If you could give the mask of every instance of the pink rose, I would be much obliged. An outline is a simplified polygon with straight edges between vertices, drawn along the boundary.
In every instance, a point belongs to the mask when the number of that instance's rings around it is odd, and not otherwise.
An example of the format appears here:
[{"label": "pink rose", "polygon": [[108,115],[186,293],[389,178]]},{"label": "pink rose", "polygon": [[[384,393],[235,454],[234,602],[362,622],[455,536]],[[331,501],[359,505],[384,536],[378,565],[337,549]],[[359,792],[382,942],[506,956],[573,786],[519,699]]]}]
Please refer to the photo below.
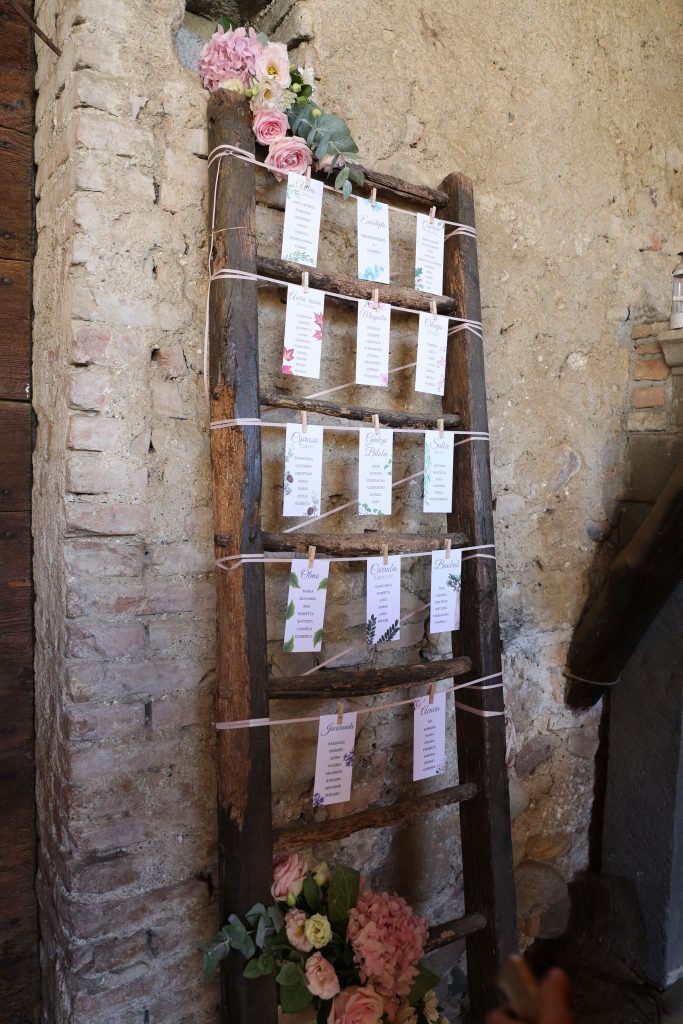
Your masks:
[{"label": "pink rose", "polygon": [[308,918],[304,910],[292,908],[285,915],[285,927],[287,938],[293,947],[302,952],[310,952],[313,948],[312,943],[306,938],[305,931],[305,925]]},{"label": "pink rose", "polygon": [[284,139],[288,129],[288,120],[285,114],[279,111],[258,110],[254,116],[252,126],[256,139],[260,144],[268,146]]},{"label": "pink rose", "polygon": [[306,984],[309,990],[313,995],[325,1000],[331,999],[339,993],[340,985],[334,967],[319,952],[308,958],[305,965]]},{"label": "pink rose", "polygon": [[369,986],[365,987],[350,986],[335,997],[328,1018],[328,1024],[377,1024],[384,1012],[384,1006],[382,998]]},{"label": "pink rose", "polygon": [[243,88],[251,87],[251,79],[254,75],[257,56],[261,53],[262,47],[257,38],[254,29],[247,30],[243,27],[225,31],[220,26],[202,50],[199,62],[199,73],[203,80],[204,86],[212,92],[217,90],[224,82],[237,81]]},{"label": "pink rose", "polygon": [[262,49],[255,62],[256,76],[261,79],[266,78],[276,81],[283,88],[287,88],[291,82],[289,58],[286,46],[281,43],[270,43]]},{"label": "pink rose", "polygon": [[296,853],[291,855],[283,854],[277,854],[273,859],[273,884],[271,888],[271,894],[275,900],[286,900],[288,895],[298,896],[302,889],[304,879],[307,872],[307,864],[305,858],[300,854]]},{"label": "pink rose", "polygon": [[307,168],[312,162],[312,154],[304,140],[296,137],[288,137],[283,140],[272,144],[266,157],[265,164],[279,180],[283,180],[289,172],[305,174]]}]

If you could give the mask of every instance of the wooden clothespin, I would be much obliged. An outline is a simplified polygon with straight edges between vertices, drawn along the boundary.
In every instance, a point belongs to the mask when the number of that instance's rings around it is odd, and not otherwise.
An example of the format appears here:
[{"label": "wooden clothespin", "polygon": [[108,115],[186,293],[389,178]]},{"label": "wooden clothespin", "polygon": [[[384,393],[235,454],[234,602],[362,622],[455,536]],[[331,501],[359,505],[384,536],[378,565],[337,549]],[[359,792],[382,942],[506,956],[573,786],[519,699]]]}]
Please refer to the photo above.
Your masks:
[{"label": "wooden clothespin", "polygon": [[343,723],[344,710],[344,706],[343,702],[337,702],[337,725],[342,725]]},{"label": "wooden clothespin", "polygon": [[379,435],[380,433],[379,414],[372,414],[372,420],[373,426],[375,433]]},{"label": "wooden clothespin", "polygon": [[302,432],[305,433],[307,432],[307,413],[302,410],[300,414],[301,428]]},{"label": "wooden clothespin", "polygon": [[432,317],[436,320],[437,314],[437,308],[435,299],[430,299],[430,312]]},{"label": "wooden clothespin", "polygon": [[376,204],[377,198],[377,191],[376,187],[372,187],[371,192],[370,201],[373,208]]},{"label": "wooden clothespin", "polygon": [[305,176],[308,183],[311,179],[311,173],[312,169],[310,163],[307,167]]},{"label": "wooden clothespin", "polygon": [[451,556],[451,545],[452,543],[451,538],[445,538],[445,552],[446,560],[450,560]]},{"label": "wooden clothespin", "polygon": [[437,427],[439,438],[442,439],[444,434],[444,419],[440,417],[437,421]]},{"label": "wooden clothespin", "polygon": [[386,567],[388,564],[388,544],[384,543],[381,547],[381,555],[383,559],[383,563]]},{"label": "wooden clothespin", "polygon": [[430,209],[429,218],[429,223],[432,224],[434,223],[436,212],[436,206],[432,206]]},{"label": "wooden clothespin", "polygon": [[314,563],[316,551],[316,545],[310,545],[308,549],[308,569],[314,569]]},{"label": "wooden clothespin", "polygon": [[308,293],[309,283],[309,273],[305,270],[302,274],[302,286],[304,293]]},{"label": "wooden clothespin", "polygon": [[436,682],[431,682],[429,690],[429,704],[433,706],[436,690]]},{"label": "wooden clothespin", "polygon": [[374,309],[378,309],[379,305],[379,290],[376,288],[372,290],[372,305]]}]

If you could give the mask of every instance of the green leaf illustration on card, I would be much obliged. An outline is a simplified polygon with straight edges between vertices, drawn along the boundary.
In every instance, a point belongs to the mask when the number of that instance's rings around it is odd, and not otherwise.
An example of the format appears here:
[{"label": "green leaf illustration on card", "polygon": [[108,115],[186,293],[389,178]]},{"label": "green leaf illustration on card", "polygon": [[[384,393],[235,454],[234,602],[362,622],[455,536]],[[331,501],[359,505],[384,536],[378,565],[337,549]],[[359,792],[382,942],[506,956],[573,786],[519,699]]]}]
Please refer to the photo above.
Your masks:
[{"label": "green leaf illustration on card", "polygon": [[377,643],[382,643],[391,641],[395,637],[399,630],[399,621],[397,618],[392,625],[381,635],[377,641]]},{"label": "green leaf illustration on card", "polygon": [[291,637],[290,639],[284,642],[283,646],[283,650],[288,653],[292,653],[294,650],[294,637]]},{"label": "green leaf illustration on card", "polygon": [[328,587],[328,577],[325,577],[319,582],[317,590],[326,590]]},{"label": "green leaf illustration on card", "polygon": [[290,619],[294,616],[296,608],[295,603],[292,599],[287,605],[286,614],[286,620]]},{"label": "green leaf illustration on card", "polygon": [[370,644],[374,643],[377,624],[376,615],[372,613],[366,624],[366,635],[367,643]]},{"label": "green leaf illustration on card", "polygon": [[320,645],[322,641],[323,635],[323,630],[322,628],[315,631],[312,642],[314,647],[316,647]]},{"label": "green leaf illustration on card", "polygon": [[297,574],[294,572],[290,572],[290,585],[292,588],[299,589],[300,587]]}]

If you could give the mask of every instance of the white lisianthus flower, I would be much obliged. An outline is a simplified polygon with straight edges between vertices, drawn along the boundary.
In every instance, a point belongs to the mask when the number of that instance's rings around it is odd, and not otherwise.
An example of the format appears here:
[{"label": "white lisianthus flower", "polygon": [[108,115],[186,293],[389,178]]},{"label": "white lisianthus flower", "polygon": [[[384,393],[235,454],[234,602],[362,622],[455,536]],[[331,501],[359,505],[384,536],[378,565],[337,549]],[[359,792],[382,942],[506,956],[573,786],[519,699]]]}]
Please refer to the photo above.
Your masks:
[{"label": "white lisianthus flower", "polygon": [[303,68],[298,68],[298,71],[301,77],[303,84],[315,88],[314,73],[314,68],[307,66]]}]

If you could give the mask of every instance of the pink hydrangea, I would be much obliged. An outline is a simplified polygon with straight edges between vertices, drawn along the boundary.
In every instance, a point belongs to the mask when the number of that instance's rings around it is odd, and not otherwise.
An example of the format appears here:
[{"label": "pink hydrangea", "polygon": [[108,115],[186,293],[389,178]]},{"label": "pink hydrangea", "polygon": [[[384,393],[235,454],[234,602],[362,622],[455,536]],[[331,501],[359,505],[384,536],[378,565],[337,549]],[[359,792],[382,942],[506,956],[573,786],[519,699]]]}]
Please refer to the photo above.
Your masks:
[{"label": "pink hydrangea", "polygon": [[238,81],[243,88],[251,87],[251,80],[255,73],[256,60],[263,48],[256,37],[256,33],[252,27],[248,31],[243,27],[224,31],[220,26],[202,50],[199,62],[199,73],[207,90],[216,91],[224,82]]},{"label": "pink hydrangea", "polygon": [[415,914],[403,898],[387,893],[375,893],[365,892],[359,897],[357,905],[350,913],[347,936],[354,950],[354,959],[359,968],[361,980],[372,985],[377,992],[388,999],[408,995],[418,971],[417,964],[423,954],[427,935],[426,921]]},{"label": "pink hydrangea", "polygon": [[296,137],[288,137],[271,145],[266,159],[265,164],[279,180],[284,179],[289,172],[304,174],[312,161],[312,153],[303,139]]}]

